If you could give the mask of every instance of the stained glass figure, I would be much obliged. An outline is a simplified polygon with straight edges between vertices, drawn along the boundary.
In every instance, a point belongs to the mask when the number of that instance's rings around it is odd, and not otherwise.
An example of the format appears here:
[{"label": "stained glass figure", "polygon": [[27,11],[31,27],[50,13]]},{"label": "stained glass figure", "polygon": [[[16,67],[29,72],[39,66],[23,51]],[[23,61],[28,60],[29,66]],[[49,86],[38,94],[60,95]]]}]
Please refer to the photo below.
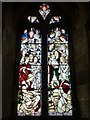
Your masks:
[{"label": "stained glass figure", "polygon": [[19,80],[18,97],[17,112],[18,116],[40,116],[41,114],[41,70],[42,72],[41,67],[41,38],[40,31],[33,28],[32,27],[29,31],[25,30],[23,35],[22,36],[21,42],[20,57],[19,75]]},{"label": "stained glass figure", "polygon": [[69,61],[69,59],[68,54],[69,54],[68,51],[69,53],[68,48],[68,44],[64,44],[60,43],[62,44],[58,43],[49,43],[48,46],[48,64],[51,65],[61,65],[59,64],[63,65],[67,64]]},{"label": "stained glass figure", "polygon": [[49,6],[50,5],[42,4],[44,5],[40,5],[40,9],[39,12],[43,18],[45,20],[50,11]]},{"label": "stained glass figure", "polygon": [[51,19],[49,24],[56,23],[60,22],[61,18],[61,16],[53,16]]},{"label": "stained glass figure", "polygon": [[57,29],[56,27],[53,31],[53,28],[48,36],[48,43],[68,43],[68,36],[69,35],[65,34],[65,30],[63,29],[61,29],[57,27]]},{"label": "stained glass figure", "polygon": [[39,22],[36,16],[28,16],[28,18],[29,22],[34,23],[39,23]]},{"label": "stained glass figure", "polygon": [[71,94],[71,82],[70,75],[69,58],[68,41],[68,35],[66,34],[64,29],[56,28],[55,29],[50,31],[47,38],[48,48],[48,57],[47,62],[48,60],[48,111],[50,116],[53,116],[72,115],[72,111]]}]

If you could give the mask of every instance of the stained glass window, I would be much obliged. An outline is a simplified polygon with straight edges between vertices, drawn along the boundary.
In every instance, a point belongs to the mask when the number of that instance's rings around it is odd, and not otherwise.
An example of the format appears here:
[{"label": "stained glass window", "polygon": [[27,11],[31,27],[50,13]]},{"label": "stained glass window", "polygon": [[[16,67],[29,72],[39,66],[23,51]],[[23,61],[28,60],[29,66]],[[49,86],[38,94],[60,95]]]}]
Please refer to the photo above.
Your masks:
[{"label": "stained glass window", "polygon": [[42,72],[41,65],[41,38],[40,31],[33,28],[32,27],[29,31],[25,30],[23,35],[22,36],[21,45],[20,54],[21,60],[20,58],[19,75],[19,82],[18,99],[18,103],[17,110],[18,116],[23,116],[27,115],[38,116],[41,114],[41,70]]},{"label": "stained glass window", "polygon": [[[48,106],[48,115],[51,116],[67,116],[67,115],[71,116],[72,115],[72,111],[71,92],[71,83],[69,59],[69,53],[68,38],[68,34],[66,34],[66,31],[58,26],[58,27],[51,29],[47,35],[46,33],[46,40],[45,38],[43,42],[42,41],[43,33],[41,36],[42,31],[32,27],[29,28],[29,30],[24,30],[22,35],[21,38],[20,59],[19,70],[19,78],[18,80],[19,86],[18,86],[17,111],[18,116],[40,116],[42,112],[43,111],[41,110],[46,108],[42,108],[42,93],[43,87],[42,89],[42,84],[44,80],[47,81],[47,88],[44,89],[48,90],[48,96],[47,100]],[[42,47],[42,43],[48,43],[47,44],[47,50],[43,52],[43,53],[46,52],[47,54],[46,58],[45,58],[47,62],[46,66],[48,70],[47,73],[47,79],[49,80],[42,79],[43,77],[42,67],[44,63],[42,65],[42,56],[44,57],[44,55],[42,55]],[[49,6],[44,3],[43,5],[40,5],[39,13],[42,17],[44,21],[47,18],[50,11]],[[48,26],[51,24],[56,24],[60,22],[61,20],[61,16],[52,16],[50,22],[49,21]],[[36,16],[28,16],[27,18],[29,23],[39,23],[38,17]]]},{"label": "stained glass window", "polygon": [[68,42],[68,35],[66,34],[64,29],[56,28],[54,30],[52,29],[48,35],[47,40],[48,38],[48,105],[49,115],[53,116],[57,115],[72,115],[72,111],[71,98],[71,87],[70,74],[69,59]]}]

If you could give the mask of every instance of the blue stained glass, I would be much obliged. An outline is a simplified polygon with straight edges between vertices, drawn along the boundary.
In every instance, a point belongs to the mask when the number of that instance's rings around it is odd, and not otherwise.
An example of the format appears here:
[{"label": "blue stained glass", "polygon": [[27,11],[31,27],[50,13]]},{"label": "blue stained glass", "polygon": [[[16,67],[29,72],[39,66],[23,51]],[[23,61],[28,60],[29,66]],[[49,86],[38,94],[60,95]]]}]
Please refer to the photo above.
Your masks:
[{"label": "blue stained glass", "polygon": [[21,44],[20,55],[20,62],[19,71],[19,75],[18,84],[19,82],[18,91],[18,95],[17,102],[18,100],[17,108],[17,112],[18,116],[40,116],[41,114],[41,96],[42,98],[41,91],[41,72],[42,74],[41,65],[41,40],[40,31],[33,28],[32,27],[29,31],[25,30],[23,35],[22,36]]}]

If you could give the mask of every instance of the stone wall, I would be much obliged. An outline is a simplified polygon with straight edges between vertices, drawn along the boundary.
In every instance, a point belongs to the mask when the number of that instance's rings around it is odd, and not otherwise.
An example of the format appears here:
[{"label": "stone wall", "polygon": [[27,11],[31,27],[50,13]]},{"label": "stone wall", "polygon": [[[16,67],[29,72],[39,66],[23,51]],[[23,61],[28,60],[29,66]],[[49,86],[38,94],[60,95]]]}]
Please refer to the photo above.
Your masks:
[{"label": "stone wall", "polygon": [[73,26],[73,35],[74,47],[74,51],[75,57],[74,55],[75,60],[74,58],[75,62],[75,66],[76,82],[77,93],[78,103],[79,114],[81,118],[88,118],[89,113],[88,115],[89,106],[88,108],[89,103],[88,98],[88,79],[89,81],[88,74],[88,41],[86,27],[86,20],[84,11],[82,9],[78,3],[78,6],[76,10],[74,15]]},{"label": "stone wall", "polygon": [[[87,23],[87,27],[88,37],[88,45],[89,51],[88,49],[89,53],[89,59],[88,72],[89,79],[88,80],[88,97],[89,97],[88,101],[89,105],[88,104],[89,112],[88,110],[89,118],[90,120],[90,46],[89,48],[90,44],[90,23]],[[90,19],[89,20],[90,22]]]},{"label": "stone wall", "polygon": [[11,112],[11,109],[12,105],[11,107],[13,100],[13,90],[14,84],[13,86],[14,82],[13,84],[14,76],[14,72],[15,68],[14,70],[15,62],[15,48],[16,42],[15,44],[16,40],[16,34],[14,26],[13,13],[13,11],[11,9],[10,7],[6,12],[8,13],[4,15],[4,14],[3,12],[4,17],[3,15],[3,37],[2,46],[3,46],[2,50],[3,48],[2,52],[3,50],[2,54],[3,60],[2,64],[3,62],[2,75],[2,92],[3,90],[2,95],[2,107],[3,105],[2,112],[2,116],[6,118],[10,116]]}]

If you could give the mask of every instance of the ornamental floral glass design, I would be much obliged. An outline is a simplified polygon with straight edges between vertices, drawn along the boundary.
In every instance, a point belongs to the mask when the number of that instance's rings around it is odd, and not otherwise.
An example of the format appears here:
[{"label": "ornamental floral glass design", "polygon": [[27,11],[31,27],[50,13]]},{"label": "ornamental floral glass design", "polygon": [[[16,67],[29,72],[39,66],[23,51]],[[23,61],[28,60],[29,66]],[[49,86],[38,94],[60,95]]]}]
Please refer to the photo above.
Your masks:
[{"label": "ornamental floral glass design", "polygon": [[51,19],[49,24],[56,23],[60,22],[61,18],[61,16],[53,16]]},{"label": "ornamental floral glass design", "polygon": [[70,73],[69,58],[68,41],[68,35],[66,34],[64,29],[56,28],[53,30],[51,30],[47,37],[48,41],[48,72],[48,111],[50,116],[68,115],[72,115],[72,111],[71,94],[71,86]]},{"label": "ornamental floral glass design", "polygon": [[41,66],[41,38],[40,31],[33,28],[32,27],[29,31],[25,30],[23,36],[22,34],[21,46],[20,53],[20,57],[19,74],[19,78],[18,80],[19,84],[18,91],[17,112],[18,116],[40,116],[41,114],[41,71],[42,73]]},{"label": "ornamental floral glass design", "polygon": [[29,22],[34,23],[39,23],[39,22],[36,16],[28,16],[28,18]]},{"label": "ornamental floral glass design", "polygon": [[40,14],[43,18],[45,20],[50,11],[49,6],[50,5],[42,4],[44,5],[40,5],[40,9],[39,12]]}]

